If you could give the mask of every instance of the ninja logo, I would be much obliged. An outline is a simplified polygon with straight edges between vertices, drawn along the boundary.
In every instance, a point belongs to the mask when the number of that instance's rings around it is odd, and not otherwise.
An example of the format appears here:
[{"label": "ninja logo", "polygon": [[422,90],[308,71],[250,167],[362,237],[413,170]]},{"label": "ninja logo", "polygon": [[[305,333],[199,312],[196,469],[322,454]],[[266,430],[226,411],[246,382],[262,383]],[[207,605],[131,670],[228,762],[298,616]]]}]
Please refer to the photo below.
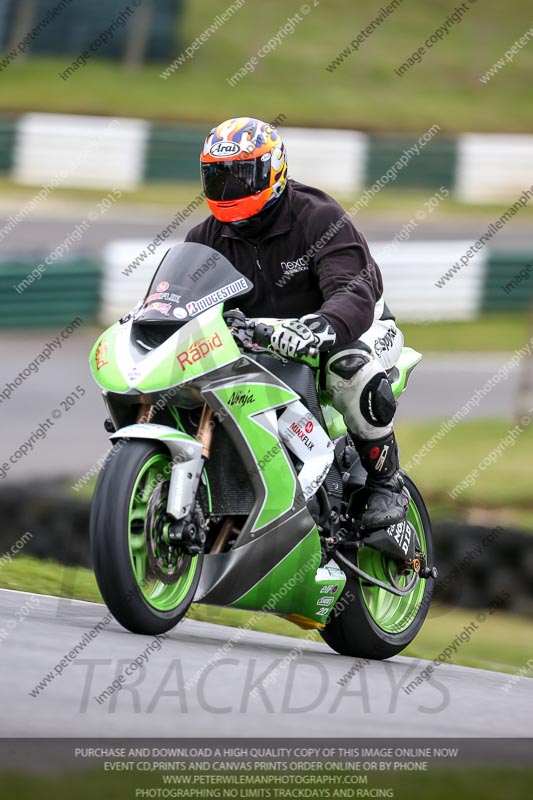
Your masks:
[{"label": "ninja logo", "polygon": [[239,405],[243,407],[255,401],[255,397],[252,392],[246,391],[237,391],[232,392],[232,393],[228,400],[228,405]]}]

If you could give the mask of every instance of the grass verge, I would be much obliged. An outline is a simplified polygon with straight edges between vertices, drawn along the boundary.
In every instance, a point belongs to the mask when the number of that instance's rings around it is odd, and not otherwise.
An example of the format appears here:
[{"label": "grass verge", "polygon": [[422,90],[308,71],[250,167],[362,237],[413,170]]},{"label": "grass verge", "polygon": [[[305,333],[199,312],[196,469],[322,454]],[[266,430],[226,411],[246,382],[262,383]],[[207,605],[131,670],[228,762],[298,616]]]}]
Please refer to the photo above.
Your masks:
[{"label": "grass verge", "polygon": [[[403,4],[336,67],[331,65],[375,17],[378,9],[356,8],[351,0],[337,0],[334,15],[326,2],[309,3],[309,10],[266,56],[258,59],[257,68],[233,86],[227,81],[272,38],[296,11],[281,0],[260,4],[249,2],[201,46],[190,59],[165,80],[159,76],[168,63],[147,66],[133,73],[112,62],[94,59],[64,82],[58,75],[72,60],[71,54],[62,58],[30,58],[13,62],[3,83],[0,108],[11,111],[32,110],[134,116],[162,119],[199,120],[208,125],[241,112],[271,120],[284,112],[288,124],[351,127],[378,130],[425,130],[437,121],[447,130],[531,131],[533,108],[528,99],[533,51],[526,47],[486,85],[479,79],[531,25],[530,0],[515,0],[503,15],[498,4],[474,4],[458,25],[453,25],[445,39],[426,51],[423,63],[414,65],[402,78],[395,72],[449,16],[451,5],[415,0]],[[207,29],[221,9],[220,0],[186,4],[176,56]]]},{"label": "grass verge", "polygon": [[[530,642],[533,636],[533,622],[522,618],[495,613],[483,623],[468,642],[463,643],[449,663],[513,673],[525,664],[530,656]],[[0,584],[2,588],[68,597],[96,602],[102,602],[92,571],[83,568],[65,567],[56,563],[20,555],[0,570]],[[448,646],[475,617],[475,612],[434,605],[424,627],[413,643],[403,654],[425,659],[433,660]],[[193,604],[187,617],[197,620],[235,627],[246,625],[251,616],[251,612]],[[257,618],[250,629],[264,632],[322,641],[316,632],[306,632],[283,619],[269,614],[253,615]]]},{"label": "grass verge", "polygon": [[[435,322],[428,324],[404,322],[398,318],[398,323],[405,337],[406,344],[423,353],[440,353],[448,355],[466,352],[491,354],[501,352],[509,353],[523,347],[531,335],[528,331],[526,315],[521,313],[485,314],[484,315],[470,322]],[[502,365],[506,359],[502,358]]]},{"label": "grass verge", "polygon": [[[457,510],[473,508],[495,509],[512,508],[529,512],[533,510],[530,468],[533,443],[533,425],[518,430],[512,421],[500,419],[481,419],[460,422],[423,455],[423,449],[435,436],[441,425],[440,420],[417,423],[399,421],[396,427],[399,444],[402,452],[402,463],[427,500],[437,505],[453,506]],[[419,465],[413,464],[412,459],[418,453],[421,459]],[[484,462],[492,452],[494,459],[492,463]],[[463,491],[459,485],[471,483]],[[511,436],[510,430],[521,431]],[[457,487],[459,492],[451,497]]]}]

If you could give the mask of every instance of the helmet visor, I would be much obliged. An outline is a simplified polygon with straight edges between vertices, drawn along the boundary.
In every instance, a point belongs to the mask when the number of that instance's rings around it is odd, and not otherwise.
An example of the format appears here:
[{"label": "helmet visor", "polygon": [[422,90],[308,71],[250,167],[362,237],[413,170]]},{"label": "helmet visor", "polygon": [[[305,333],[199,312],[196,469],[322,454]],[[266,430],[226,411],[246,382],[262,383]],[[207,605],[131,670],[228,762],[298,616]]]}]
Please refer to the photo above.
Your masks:
[{"label": "helmet visor", "polygon": [[269,187],[270,178],[271,160],[259,157],[252,160],[236,160],[202,164],[202,179],[206,198],[215,201],[227,201],[240,199],[257,193]]}]

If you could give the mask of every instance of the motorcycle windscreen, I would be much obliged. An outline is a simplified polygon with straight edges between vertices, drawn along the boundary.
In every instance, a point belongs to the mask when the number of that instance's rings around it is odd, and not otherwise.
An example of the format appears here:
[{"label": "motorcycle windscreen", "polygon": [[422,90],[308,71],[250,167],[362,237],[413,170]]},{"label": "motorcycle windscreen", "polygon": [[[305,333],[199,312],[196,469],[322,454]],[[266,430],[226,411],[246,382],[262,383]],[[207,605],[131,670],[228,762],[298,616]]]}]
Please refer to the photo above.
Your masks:
[{"label": "motorcycle windscreen", "polygon": [[151,282],[146,296],[133,315],[134,322],[166,322],[170,323],[185,322],[210,308],[223,302],[227,302],[240,295],[247,293],[253,288],[253,284],[232,266],[228,259],[220,253],[210,247],[195,243],[183,243],[170,248],[163,258]]}]

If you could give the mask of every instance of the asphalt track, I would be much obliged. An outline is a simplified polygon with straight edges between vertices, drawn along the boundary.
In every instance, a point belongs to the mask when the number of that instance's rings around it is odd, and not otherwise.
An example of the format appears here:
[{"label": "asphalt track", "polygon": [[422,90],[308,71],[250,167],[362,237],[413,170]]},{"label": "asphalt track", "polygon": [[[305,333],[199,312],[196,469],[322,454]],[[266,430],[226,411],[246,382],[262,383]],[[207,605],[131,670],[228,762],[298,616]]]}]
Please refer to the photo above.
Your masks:
[{"label": "asphalt track", "polygon": [[[338,656],[324,644],[247,631],[226,653],[220,650],[235,634],[235,629],[187,620],[170,632],[157,651],[151,638],[130,634],[112,620],[95,636],[81,653],[35,697],[29,693],[107,612],[101,605],[35,595],[32,608],[30,594],[0,590],[0,624],[2,679],[0,683],[0,737],[93,737],[98,736],[177,737],[347,737],[524,737],[533,735],[533,680],[522,679],[507,693],[501,689],[510,676],[444,664],[410,694],[402,690],[429,662],[399,656],[388,661],[364,663],[343,688],[336,682],[354,666],[354,659]],[[95,699],[145,651],[149,660],[108,699],[100,703]],[[270,674],[273,678],[255,697],[251,694],[259,678],[267,681]],[[16,615],[22,608],[31,609],[25,618]]]},{"label": "asphalt track", "polygon": [[[177,206],[175,211],[171,209],[120,203],[87,229],[79,243],[72,243],[70,252],[97,253],[108,243],[115,240],[131,238],[135,239],[146,238],[147,243],[167,227],[181,207]],[[57,202],[51,207],[36,211],[1,238],[3,251],[32,254],[50,252],[70,234],[73,229],[95,206],[94,202],[73,201],[68,203]],[[427,219],[412,232],[411,241],[461,239],[475,241],[496,217],[494,210],[490,208],[486,212],[462,218]],[[360,213],[353,221],[369,241],[389,242],[408,220],[408,212]],[[518,218],[498,232],[497,243],[520,248],[531,246],[531,224]],[[202,220],[207,214],[198,214],[180,223],[174,232],[176,236],[184,236],[188,229]],[[10,216],[18,212],[19,208],[9,204],[0,205],[0,229],[5,225]]]},{"label": "asphalt track", "polygon": [[[0,487],[9,483],[60,475],[69,476],[75,481],[94,465],[107,451],[109,444],[103,424],[106,415],[104,403],[90,373],[87,359],[99,329],[80,329],[54,351],[47,362],[41,365],[38,372],[29,374],[6,400],[0,397],[0,425],[2,432],[2,461],[7,461],[55,410],[61,413],[44,437],[36,440],[23,458],[16,459],[3,478],[0,471]],[[435,420],[435,430],[465,404],[508,360],[510,354],[467,354],[456,355],[426,355],[414,371],[407,390],[401,398],[398,413],[399,420]],[[24,334],[0,333],[0,350],[2,354],[0,373],[0,392],[22,372],[60,332],[56,330]],[[504,416],[511,421],[519,371],[515,368],[509,370],[507,379],[497,384],[469,414],[469,418]],[[86,394],[66,409],[62,402],[78,385],[85,389]]]}]

